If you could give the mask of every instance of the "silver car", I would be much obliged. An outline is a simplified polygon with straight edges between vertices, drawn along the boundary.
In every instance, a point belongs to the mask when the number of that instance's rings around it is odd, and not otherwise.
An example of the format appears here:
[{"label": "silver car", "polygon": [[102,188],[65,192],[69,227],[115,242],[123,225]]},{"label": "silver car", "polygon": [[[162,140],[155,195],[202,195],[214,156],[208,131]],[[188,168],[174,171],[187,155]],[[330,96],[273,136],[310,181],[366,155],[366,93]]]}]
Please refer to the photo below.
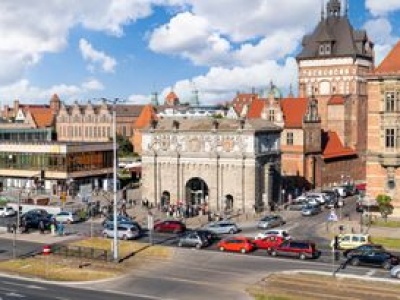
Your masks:
[{"label": "silver car", "polygon": [[238,233],[241,229],[234,223],[230,221],[220,221],[218,222],[210,223],[204,226],[203,228],[217,234],[231,234]]},{"label": "silver car", "polygon": [[[141,230],[136,226],[132,224],[118,224],[117,231],[117,237],[120,239],[128,240],[130,239],[134,239],[140,237],[141,233]],[[114,236],[114,229],[113,225],[108,225],[103,231],[103,236],[107,238],[113,238]]]},{"label": "silver car", "polygon": [[394,266],[390,271],[390,273],[391,277],[392,277],[400,279],[400,265],[396,266]]},{"label": "silver car", "polygon": [[266,229],[271,228],[278,227],[285,224],[285,222],[281,216],[277,215],[270,215],[263,217],[258,223],[257,228]]}]

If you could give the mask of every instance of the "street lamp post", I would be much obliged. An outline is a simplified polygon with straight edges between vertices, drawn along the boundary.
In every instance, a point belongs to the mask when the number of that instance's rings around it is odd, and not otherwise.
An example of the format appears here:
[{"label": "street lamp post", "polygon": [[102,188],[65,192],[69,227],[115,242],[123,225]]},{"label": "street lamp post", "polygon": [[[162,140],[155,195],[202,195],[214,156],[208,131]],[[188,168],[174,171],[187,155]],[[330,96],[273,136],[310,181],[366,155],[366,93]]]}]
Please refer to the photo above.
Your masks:
[{"label": "street lamp post", "polygon": [[116,262],[118,259],[118,242],[117,219],[117,153],[116,130],[116,103],[119,99],[114,99],[113,104],[113,115],[112,113],[113,119],[113,230],[114,228],[113,237],[113,257]]}]

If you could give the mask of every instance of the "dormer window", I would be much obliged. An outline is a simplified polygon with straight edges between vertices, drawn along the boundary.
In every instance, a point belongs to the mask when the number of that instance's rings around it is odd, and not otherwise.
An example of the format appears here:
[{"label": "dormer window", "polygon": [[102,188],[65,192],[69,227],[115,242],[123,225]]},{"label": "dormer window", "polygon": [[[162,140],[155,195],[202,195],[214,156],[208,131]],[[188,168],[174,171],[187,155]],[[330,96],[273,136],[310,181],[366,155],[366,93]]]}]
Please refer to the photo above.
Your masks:
[{"label": "dormer window", "polygon": [[332,47],[330,43],[323,43],[325,44],[320,44],[319,50],[319,54],[322,55],[330,55],[332,51]]}]

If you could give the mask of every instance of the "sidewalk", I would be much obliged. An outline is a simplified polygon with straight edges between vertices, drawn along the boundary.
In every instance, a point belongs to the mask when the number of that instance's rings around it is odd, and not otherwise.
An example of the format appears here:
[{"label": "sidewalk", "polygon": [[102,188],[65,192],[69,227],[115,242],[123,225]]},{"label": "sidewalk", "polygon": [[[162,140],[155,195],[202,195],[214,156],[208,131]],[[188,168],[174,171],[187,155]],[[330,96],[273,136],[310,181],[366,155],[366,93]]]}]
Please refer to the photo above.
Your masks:
[{"label": "sidewalk", "polygon": [[49,244],[60,243],[75,240],[80,237],[79,236],[75,234],[66,235],[62,236],[53,236],[49,233],[43,234],[38,233],[40,232],[32,232],[28,234],[18,234],[14,235],[13,233],[0,233],[0,238],[13,240],[15,237],[16,241],[23,241],[37,243],[45,244]]}]

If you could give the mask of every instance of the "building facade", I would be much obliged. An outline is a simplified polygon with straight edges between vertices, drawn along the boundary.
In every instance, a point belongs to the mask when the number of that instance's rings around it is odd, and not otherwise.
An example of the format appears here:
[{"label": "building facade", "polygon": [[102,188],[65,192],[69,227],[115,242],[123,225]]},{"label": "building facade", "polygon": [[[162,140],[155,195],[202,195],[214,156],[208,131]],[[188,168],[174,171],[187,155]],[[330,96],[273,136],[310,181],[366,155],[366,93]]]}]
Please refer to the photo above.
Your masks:
[{"label": "building facade", "polygon": [[392,197],[396,215],[400,217],[400,109],[400,41],[369,77],[368,82],[368,96],[369,100],[368,115],[368,126],[367,193],[374,198],[380,194],[386,194]]},{"label": "building facade", "polygon": [[211,210],[216,211],[230,210],[252,211],[256,208],[261,210],[279,200],[280,146],[280,128],[263,120],[222,120],[202,118],[198,119],[172,119],[168,118],[152,122],[151,126],[143,131],[142,149],[143,147],[142,164],[143,173],[142,182],[142,196],[157,205],[184,203],[195,205],[207,204]]}]

